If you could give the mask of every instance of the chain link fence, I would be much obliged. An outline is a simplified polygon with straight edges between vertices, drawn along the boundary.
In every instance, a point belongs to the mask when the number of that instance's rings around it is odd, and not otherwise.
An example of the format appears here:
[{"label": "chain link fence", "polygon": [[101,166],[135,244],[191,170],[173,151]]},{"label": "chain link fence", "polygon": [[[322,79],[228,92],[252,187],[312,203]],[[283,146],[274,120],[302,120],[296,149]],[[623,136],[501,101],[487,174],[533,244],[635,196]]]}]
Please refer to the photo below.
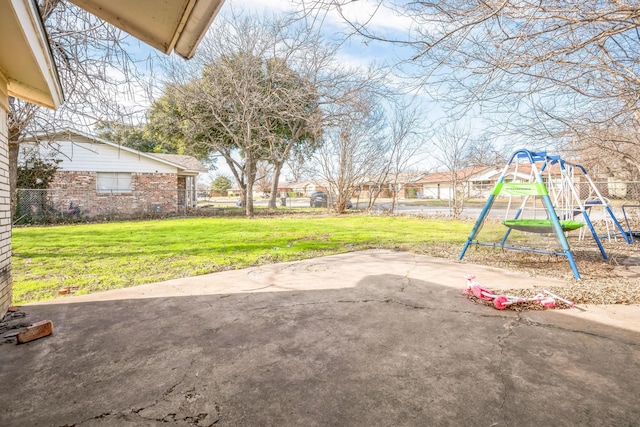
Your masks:
[{"label": "chain link fence", "polygon": [[[16,207],[13,224],[50,224],[81,221],[114,221],[132,219],[147,219],[183,216],[214,216],[232,214],[242,215],[242,210],[231,210],[227,207],[236,207],[236,203],[227,200],[224,207],[214,204],[214,197],[207,192],[200,192],[196,195],[188,190],[158,191],[153,192],[101,193],[95,191],[81,191],[65,189],[18,189],[16,196]],[[602,195],[608,200],[616,215],[621,215],[620,221],[624,221],[623,215],[635,219],[640,216],[640,182],[609,181],[594,183]],[[417,191],[398,201],[417,205],[426,204],[432,207],[440,206],[445,213],[451,207],[453,191],[441,191],[441,199],[426,191]],[[471,207],[481,206],[493,190],[494,184],[469,185],[457,192],[464,201],[462,211],[472,211]],[[574,186],[582,201],[591,200],[595,195],[593,189],[586,183],[578,183]],[[309,208],[308,198],[299,198],[297,205],[288,198],[288,208]],[[384,205],[384,200],[379,199],[377,204]]]},{"label": "chain link fence", "polygon": [[195,196],[189,190],[155,191],[151,194],[144,192],[129,192],[125,193],[86,191],[76,191],[65,189],[18,189],[16,193],[15,205],[14,224],[47,224],[80,221],[114,221],[119,220],[161,218],[175,216],[186,216],[196,210]]},{"label": "chain link fence", "polygon": [[[634,181],[598,181],[593,184],[604,198],[616,204],[636,204],[640,203],[640,182]],[[495,183],[477,184],[475,183],[471,184],[465,183],[460,185],[458,191],[462,193],[465,199],[486,199],[491,193],[495,187]],[[589,183],[584,181],[574,183],[575,189],[579,197],[583,202],[592,198],[596,197],[596,193]],[[453,192],[448,184],[442,184],[442,188],[439,192],[444,200]],[[420,193],[427,195],[427,198],[434,198],[436,193],[434,190]]]}]

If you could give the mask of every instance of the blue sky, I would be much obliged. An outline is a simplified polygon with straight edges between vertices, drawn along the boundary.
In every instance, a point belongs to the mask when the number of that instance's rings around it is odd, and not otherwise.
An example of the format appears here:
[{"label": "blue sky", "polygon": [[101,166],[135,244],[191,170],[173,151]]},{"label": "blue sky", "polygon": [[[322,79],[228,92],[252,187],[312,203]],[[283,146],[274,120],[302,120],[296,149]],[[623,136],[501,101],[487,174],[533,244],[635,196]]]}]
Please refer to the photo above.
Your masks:
[{"label": "blue sky", "polygon": [[[387,34],[393,37],[401,37],[413,25],[411,20],[399,16],[387,9],[375,9],[374,5],[378,3],[366,0],[360,0],[343,7],[342,11],[349,19],[355,22],[362,22],[367,21],[367,27],[377,33]],[[358,37],[354,37],[345,42],[339,54],[341,63],[362,66],[366,66],[372,62],[382,63],[393,62],[397,59],[398,46],[385,43],[366,41]],[[236,11],[281,14],[294,13],[300,10],[302,1],[280,0],[227,0],[221,10],[222,15],[229,14],[232,9]],[[341,39],[353,32],[352,28],[345,23],[336,11],[331,11],[322,16],[322,33],[329,39]]]}]

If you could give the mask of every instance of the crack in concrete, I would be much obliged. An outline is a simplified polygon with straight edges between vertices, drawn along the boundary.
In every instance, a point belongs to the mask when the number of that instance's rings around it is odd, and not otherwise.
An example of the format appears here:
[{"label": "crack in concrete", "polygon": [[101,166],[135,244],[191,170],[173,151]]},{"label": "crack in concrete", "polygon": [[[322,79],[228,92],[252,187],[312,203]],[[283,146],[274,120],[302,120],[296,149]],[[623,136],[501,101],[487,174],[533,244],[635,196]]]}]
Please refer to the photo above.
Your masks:
[{"label": "crack in concrete", "polygon": [[414,254],[413,259],[413,266],[407,269],[405,275],[404,275],[401,283],[400,292],[403,293],[407,287],[411,284],[411,280],[410,275],[413,271],[417,269],[418,262],[416,257]]},{"label": "crack in concrete", "polygon": [[78,423],[68,424],[59,427],[77,427],[87,422],[107,418],[113,415],[115,415],[111,412],[106,412],[86,419]]},{"label": "crack in concrete", "polygon": [[254,288],[242,289],[241,292],[253,292],[259,290],[261,290],[276,286],[277,285],[271,284],[270,284],[263,286]]},{"label": "crack in concrete", "polygon": [[151,404],[129,411],[133,414],[145,420],[156,421],[166,423],[179,422],[183,422],[199,427],[210,427],[219,422],[221,413],[220,407],[216,402],[212,404],[208,402],[205,396],[196,392],[196,387],[194,386],[185,391],[177,392],[178,387],[186,381],[189,374],[193,369],[196,360],[196,356],[194,356],[181,379],[163,392],[162,397]]},{"label": "crack in concrete", "polygon": [[413,304],[406,302],[399,301],[394,299],[389,299],[384,302],[389,302],[407,307],[415,309],[425,310],[428,307],[416,304]]},{"label": "crack in concrete", "polygon": [[505,349],[507,345],[506,341],[514,335],[515,326],[522,326],[522,320],[518,313],[518,317],[514,319],[510,319],[510,321],[503,326],[508,330],[505,334],[498,335],[497,339],[500,357],[499,358],[499,370],[502,387],[502,397],[500,405],[500,410],[503,422],[507,427],[509,424],[507,416],[508,412],[505,408],[506,406],[508,393],[507,392],[507,375],[504,369],[505,355]]},{"label": "crack in concrete", "polygon": [[[525,317],[526,312],[516,312],[517,318],[508,317],[510,321],[503,325],[507,329],[506,333],[498,335],[497,340],[499,351],[499,373],[502,386],[502,397],[500,405],[500,411],[502,414],[502,420],[505,426],[510,426],[509,421],[507,417],[508,411],[506,411],[508,394],[507,390],[508,384],[507,385],[508,375],[504,368],[503,364],[507,359],[506,350],[508,345],[507,341],[515,335],[516,327],[521,327],[525,326],[529,327],[551,329],[573,333],[577,333],[596,338],[620,343],[619,337],[612,337],[590,332],[567,328],[557,325],[538,322]],[[476,314],[481,317],[486,317],[503,318],[507,319],[507,316],[502,315]],[[626,344],[636,347],[640,344],[633,342],[626,342]]]},{"label": "crack in concrete", "polygon": [[[508,320],[515,324],[531,326],[536,327],[551,328],[564,331],[582,334],[611,341],[620,341],[619,337],[611,337],[591,332],[575,329],[565,328],[558,325],[542,323],[523,317],[527,312],[520,312],[509,310],[506,311],[481,313],[468,310],[457,310],[449,308],[445,311],[460,314],[465,314],[482,318],[501,319]],[[436,306],[432,307],[406,302],[391,298],[386,298],[382,299],[357,299],[349,300],[345,299],[333,300],[329,300],[290,304],[275,306],[263,306],[252,309],[252,311],[258,311],[277,308],[276,309],[318,305],[337,304],[358,304],[377,303],[386,304],[391,303],[415,309],[423,310],[428,308],[431,310],[439,310],[440,308]],[[638,343],[625,341],[625,343],[636,347],[640,346]]]},{"label": "crack in concrete", "polygon": [[163,399],[167,397],[169,395],[181,384],[186,380],[188,374],[191,370],[195,364],[196,356],[194,356],[191,360],[188,367],[185,371],[182,377],[177,383],[172,386],[166,391],[164,392],[162,397]]},{"label": "crack in concrete", "polygon": [[303,303],[298,303],[274,306],[262,306],[251,309],[250,311],[261,311],[269,309],[278,309],[300,307],[317,305],[340,304],[357,304],[380,303],[385,304],[392,303],[416,309],[425,309],[428,307],[396,300],[391,298],[386,298],[382,299],[363,299],[345,300],[347,299],[318,301]]},{"label": "crack in concrete", "polygon": [[[522,317],[520,313],[519,314],[522,323],[528,326],[539,327],[557,330],[566,332],[577,333],[588,336],[618,343],[622,342],[626,345],[630,345],[634,347],[640,347],[640,343],[626,340],[624,340],[620,337],[616,336],[609,336],[587,331],[564,327],[559,325],[553,324],[541,323],[525,317]],[[526,312],[521,313],[525,314]]]},{"label": "crack in concrete", "polygon": [[520,313],[515,311],[507,310],[502,311],[492,310],[484,313],[468,310],[459,310],[448,308],[445,310],[436,305],[432,306],[421,305],[395,299],[390,297],[382,299],[349,299],[327,300],[307,302],[287,304],[283,304],[276,306],[270,305],[256,307],[246,311],[261,311],[275,309],[282,309],[318,305],[341,304],[379,303],[384,304],[392,303],[411,308],[423,310],[427,309],[435,311],[444,311],[459,314],[466,314],[483,318],[498,318],[512,321],[515,315],[519,317]]},{"label": "crack in concrete", "polygon": [[220,408],[218,404],[214,405],[216,414],[212,417],[210,413],[206,412],[199,412],[193,415],[185,415],[184,413],[170,412],[163,416],[151,417],[145,416],[138,413],[144,409],[137,410],[133,409],[126,412],[113,412],[105,413],[89,418],[78,423],[70,424],[66,424],[59,427],[79,427],[88,422],[103,419],[113,419],[113,421],[119,421],[118,425],[126,421],[131,422],[135,425],[139,423],[130,417],[135,415],[139,419],[150,421],[154,421],[162,423],[172,423],[181,422],[198,427],[211,427],[218,423],[220,419]]}]

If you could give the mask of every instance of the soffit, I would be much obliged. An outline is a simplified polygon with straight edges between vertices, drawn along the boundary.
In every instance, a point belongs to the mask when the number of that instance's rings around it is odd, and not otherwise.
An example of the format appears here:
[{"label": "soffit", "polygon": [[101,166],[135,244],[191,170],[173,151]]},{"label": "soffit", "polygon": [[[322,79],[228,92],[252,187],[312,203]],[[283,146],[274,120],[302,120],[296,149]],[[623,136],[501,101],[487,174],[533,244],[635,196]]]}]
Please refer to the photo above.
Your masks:
[{"label": "soffit", "polygon": [[42,24],[33,0],[0,0],[0,71],[6,77],[8,94],[33,103],[51,108],[55,108],[63,102],[63,96],[57,73]]},{"label": "soffit", "polygon": [[194,55],[197,46],[225,0],[73,0],[69,0],[77,5],[159,50],[167,54],[173,51],[183,57],[189,59]]}]

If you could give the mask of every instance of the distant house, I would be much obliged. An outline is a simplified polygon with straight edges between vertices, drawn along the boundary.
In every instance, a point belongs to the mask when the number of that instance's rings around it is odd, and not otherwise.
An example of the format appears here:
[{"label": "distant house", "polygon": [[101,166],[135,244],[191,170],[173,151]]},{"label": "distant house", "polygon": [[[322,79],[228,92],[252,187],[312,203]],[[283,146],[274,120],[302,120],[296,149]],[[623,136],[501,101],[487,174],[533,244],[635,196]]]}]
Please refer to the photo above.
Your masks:
[{"label": "distant house", "polygon": [[425,176],[425,172],[412,171],[386,175],[383,179],[377,176],[366,177],[361,181],[357,187],[357,192],[360,197],[368,198],[379,197],[391,197],[395,191],[398,199],[412,198],[417,197],[420,192],[420,187],[419,183],[421,178]]},{"label": "distant house", "polygon": [[[328,191],[328,184],[323,181],[313,181],[292,182],[281,181],[278,184],[277,190],[279,195],[285,193],[286,193],[288,197],[308,197],[315,191]],[[241,192],[240,188],[236,185],[228,190],[228,197],[240,196]],[[254,187],[253,197],[255,198],[261,196]]]},{"label": "distant house", "polygon": [[[408,188],[416,187],[418,180],[425,174],[418,172],[412,172],[410,173],[401,173],[397,175],[389,175],[383,183],[378,182],[375,178],[367,179],[355,184],[354,197],[389,197],[393,192],[395,187],[399,198],[406,198]],[[280,182],[278,188],[279,192],[285,191],[289,194],[294,194],[295,197],[309,197],[313,192],[318,191],[329,192],[330,184],[324,180],[310,180],[298,182]]]},{"label": "distant house", "polygon": [[74,130],[68,130],[30,141],[21,144],[19,160],[22,164],[34,154],[43,159],[59,159],[59,168],[47,191],[50,208],[61,211],[74,207],[87,217],[116,214],[120,217],[144,216],[153,213],[174,213],[196,205],[196,182],[199,174],[208,171],[199,161],[190,156],[166,154],[145,153]]},{"label": "distant house", "polygon": [[[495,166],[482,166],[460,170],[455,175],[450,171],[429,173],[420,179],[417,183],[421,189],[419,197],[437,199],[452,199],[456,190],[455,186],[457,182],[457,191],[464,191],[465,197],[474,198],[484,198],[488,197],[496,183],[503,169]],[[509,180],[523,181],[527,181],[530,175],[531,169],[522,169],[509,171],[507,176]]]},{"label": "distant house", "polygon": [[318,191],[328,191],[329,185],[325,181],[307,180],[308,181],[294,182],[280,182],[278,186],[278,192],[285,192],[289,195],[293,195],[295,197],[309,197],[313,192]]}]

